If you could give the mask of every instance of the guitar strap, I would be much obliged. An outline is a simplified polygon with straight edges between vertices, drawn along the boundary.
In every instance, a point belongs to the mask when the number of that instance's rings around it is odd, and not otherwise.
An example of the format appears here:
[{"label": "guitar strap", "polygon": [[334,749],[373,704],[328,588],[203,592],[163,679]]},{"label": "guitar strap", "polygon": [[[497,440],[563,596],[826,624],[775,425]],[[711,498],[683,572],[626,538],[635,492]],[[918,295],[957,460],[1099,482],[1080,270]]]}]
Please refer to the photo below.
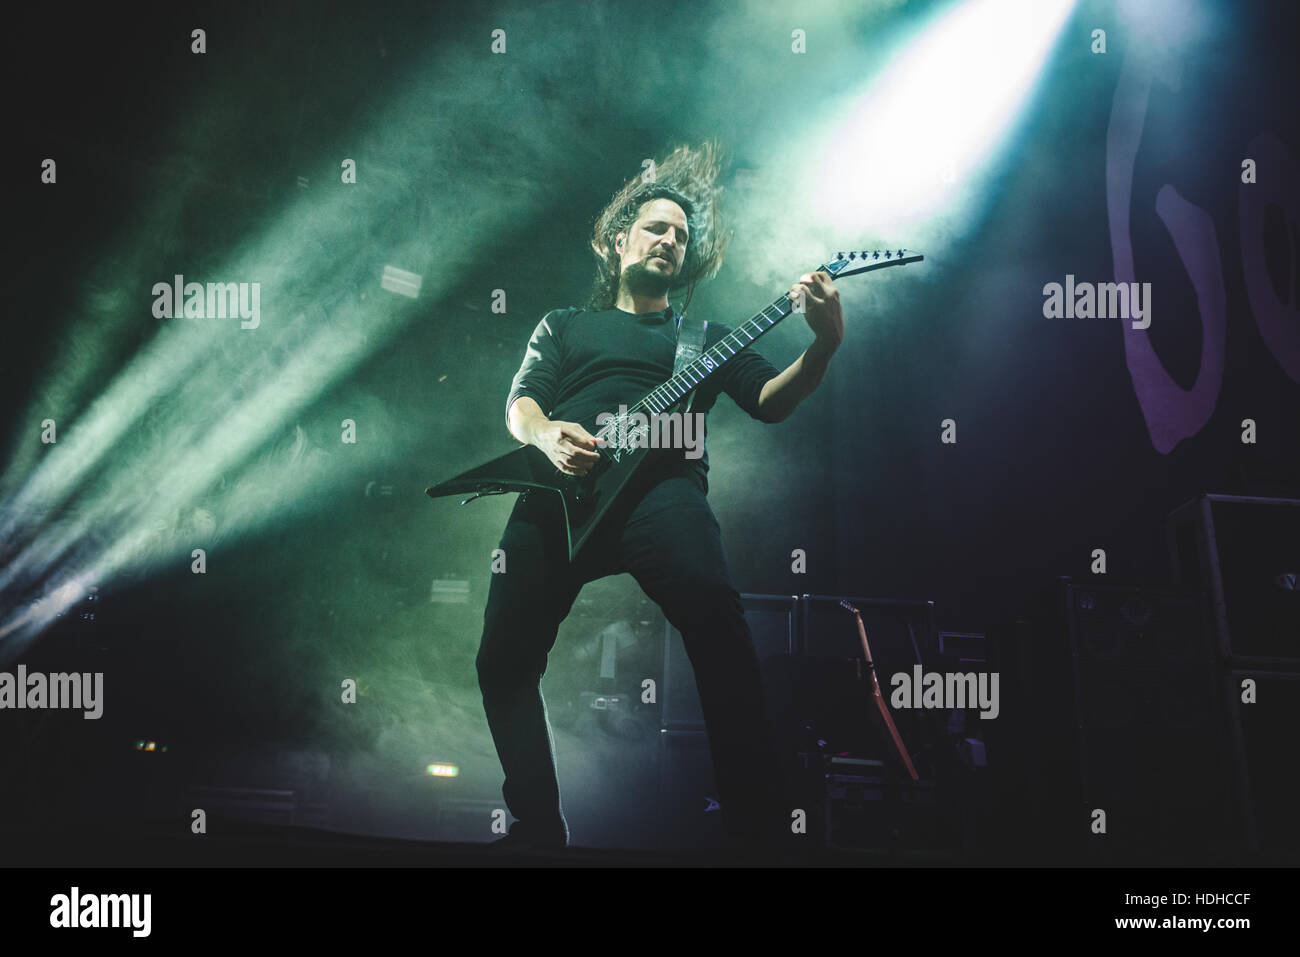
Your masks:
[{"label": "guitar strap", "polygon": [[[673,371],[674,376],[678,375],[683,369],[702,354],[704,345],[707,320],[693,319],[683,314],[677,316],[677,340]],[[687,397],[684,411],[689,411],[693,404],[696,392],[692,390]]]}]

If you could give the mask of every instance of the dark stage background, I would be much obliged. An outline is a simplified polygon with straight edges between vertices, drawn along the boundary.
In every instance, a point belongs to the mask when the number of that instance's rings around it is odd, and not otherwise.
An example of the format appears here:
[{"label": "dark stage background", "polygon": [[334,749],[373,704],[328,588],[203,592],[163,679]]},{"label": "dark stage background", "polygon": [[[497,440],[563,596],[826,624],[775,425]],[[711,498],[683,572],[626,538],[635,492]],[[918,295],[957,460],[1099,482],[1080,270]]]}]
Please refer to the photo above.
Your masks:
[{"label": "dark stage background", "polygon": [[[1070,808],[1075,785],[1027,780],[1047,749],[1080,749],[1069,707],[1043,741],[1035,696],[1068,699],[1074,665],[1059,578],[1094,586],[1191,588],[1170,553],[1169,514],[1203,494],[1300,498],[1300,370],[1296,5],[1286,2],[1074,3],[999,127],[944,131],[941,118],[915,113],[897,153],[931,142],[957,156],[957,177],[911,180],[872,166],[892,128],[863,126],[858,107],[907,90],[871,90],[893,57],[963,4],[916,1],[863,3],[464,4],[139,5],[66,17],[52,5],[25,5],[9,28],[6,209],[10,229],[2,358],[3,668],[105,672],[105,717],[3,710],[4,819],[12,829],[73,819],[104,830],[140,818],[188,828],[194,806],[222,817],[416,839],[486,841],[501,782],[473,671],[492,556],[514,497],[428,500],[423,488],[514,447],[503,422],[506,393],[533,327],[548,309],[582,303],[594,270],[587,243],[593,218],[616,188],[673,145],[715,138],[729,150],[733,245],[719,278],[700,287],[691,311],[734,326],[837,250],[884,244],[921,249],[924,263],[839,283],[848,333],[821,388],[781,425],[753,422],[724,396],[710,416],[710,490],[737,589],[747,594],[835,596],[933,602],[934,631],[983,636],[970,668],[1002,668],[1006,698],[999,721],[942,727],[963,781],[984,775],[948,849],[981,860],[1056,825],[1018,814],[1032,802]],[[592,584],[562,629],[545,683],[575,842],[617,848],[659,842],[663,710],[639,703],[643,678],[663,681],[664,622],[626,576]],[[1151,283],[1149,330],[1119,318],[1047,318],[1045,285],[1070,281]],[[260,319],[155,317],[153,286],[185,280],[261,284]],[[1279,583],[1262,620],[1280,621],[1270,656],[1297,659],[1296,542],[1267,516],[1251,527],[1271,541]],[[946,78],[954,91],[1029,52],[1005,11],[987,34],[971,34],[981,68]],[[1207,592],[1194,592],[1189,657],[1221,696],[1236,662],[1216,653]],[[813,340],[796,315],[756,347],[782,369]],[[1294,668],[1274,662],[1277,742],[1294,729]],[[634,706],[617,722],[592,697],[619,693]],[[1212,738],[1231,739],[1225,701],[1213,697]],[[1206,843],[1236,846],[1240,806]],[[984,759],[969,753],[984,724],[1000,724]],[[1256,777],[1256,790],[1293,795],[1294,780]],[[601,650],[617,645],[616,676],[600,675]],[[1228,751],[1214,787],[1239,779]],[[818,175],[833,152],[851,176]],[[431,776],[433,763],[457,766],[457,778]],[[1270,738],[1254,760],[1273,766]]]}]

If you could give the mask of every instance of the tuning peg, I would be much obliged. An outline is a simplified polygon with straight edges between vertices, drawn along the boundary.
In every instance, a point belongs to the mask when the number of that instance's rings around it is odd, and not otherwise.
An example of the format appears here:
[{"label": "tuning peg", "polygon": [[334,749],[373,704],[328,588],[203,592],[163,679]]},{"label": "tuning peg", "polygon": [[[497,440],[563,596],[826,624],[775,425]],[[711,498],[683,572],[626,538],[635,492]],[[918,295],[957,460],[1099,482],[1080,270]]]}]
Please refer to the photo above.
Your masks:
[{"label": "tuning peg", "polygon": [[841,259],[841,260],[845,258],[845,254],[841,251],[842,252],[837,252],[836,257],[837,259]]},{"label": "tuning peg", "polygon": [[901,258],[903,256],[903,252],[905,252],[901,249],[899,249],[896,255]]},{"label": "tuning peg", "polygon": [[851,261],[855,259],[856,257],[856,253],[851,251],[848,257]]},{"label": "tuning peg", "polygon": [[874,257],[872,258],[878,259],[880,258],[880,254],[878,250],[874,252]]}]

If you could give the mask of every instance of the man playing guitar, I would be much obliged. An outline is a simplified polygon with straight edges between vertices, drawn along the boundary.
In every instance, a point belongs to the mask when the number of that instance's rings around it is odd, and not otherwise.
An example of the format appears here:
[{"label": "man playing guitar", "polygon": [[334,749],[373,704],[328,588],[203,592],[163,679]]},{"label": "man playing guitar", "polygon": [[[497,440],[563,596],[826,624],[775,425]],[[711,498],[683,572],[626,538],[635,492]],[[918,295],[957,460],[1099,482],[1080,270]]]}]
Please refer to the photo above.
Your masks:
[{"label": "man playing guitar", "polygon": [[[585,583],[609,575],[629,572],[680,633],[693,666],[710,743],[723,819],[729,838],[739,846],[770,845],[789,833],[789,807],[781,786],[765,712],[759,666],[739,595],[729,577],[719,527],[707,500],[707,456],[693,460],[675,449],[661,451],[635,475],[583,549],[570,562],[558,495],[520,495],[501,539],[508,570],[492,576],[476,664],[486,715],[505,775],[504,798],[516,822],[502,844],[512,847],[564,847],[569,831],[562,811],[551,734],[540,684],[558,629]],[[672,373],[678,317],[668,302],[669,291],[686,287],[688,305],[697,281],[717,271],[726,243],[719,221],[716,150],[709,143],[700,149],[678,148],[659,167],[655,182],[631,181],[618,192],[597,221],[592,244],[601,266],[589,308],[553,310],[537,325],[507,399],[507,426],[514,439],[541,450],[560,473],[583,477],[600,459],[596,438],[581,424],[664,381]],[[780,373],[753,348],[738,353],[700,386],[693,409],[706,413],[723,390],[754,419],[781,422],[817,387],[844,335],[839,294],[825,271],[801,275],[788,294],[800,298],[815,341]],[[706,347],[730,334],[726,326],[708,323]]]}]

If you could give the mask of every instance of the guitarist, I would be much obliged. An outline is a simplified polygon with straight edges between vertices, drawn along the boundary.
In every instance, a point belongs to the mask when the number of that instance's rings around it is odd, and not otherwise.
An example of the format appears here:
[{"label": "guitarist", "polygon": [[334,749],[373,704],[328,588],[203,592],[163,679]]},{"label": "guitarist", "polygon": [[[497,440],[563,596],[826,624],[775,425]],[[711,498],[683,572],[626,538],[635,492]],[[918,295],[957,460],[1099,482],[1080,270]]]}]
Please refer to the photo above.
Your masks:
[{"label": "guitarist", "polygon": [[[501,539],[508,571],[492,576],[476,666],[487,719],[505,775],[504,798],[516,821],[500,845],[525,848],[559,848],[568,843],[546,710],[539,686],[556,635],[584,583],[609,575],[629,572],[681,633],[694,670],[710,743],[723,819],[730,840],[737,845],[772,845],[789,833],[789,811],[767,725],[759,666],[738,593],[730,581],[717,522],[707,501],[707,458],[687,458],[680,449],[652,451],[571,565],[558,494],[520,495]],[[536,326],[507,399],[507,426],[515,440],[539,447],[562,472],[583,476],[598,460],[596,440],[582,423],[637,399],[672,375],[677,323],[667,293],[685,287],[688,305],[698,280],[717,271],[727,241],[719,226],[718,154],[712,143],[697,149],[679,147],[659,167],[655,183],[634,179],[617,193],[597,221],[592,245],[601,266],[588,310],[554,310]],[[697,392],[694,410],[706,412],[723,390],[754,419],[781,422],[818,386],[844,333],[838,293],[826,272],[802,275],[789,294],[805,296],[805,315],[815,342],[786,369],[779,372],[751,347],[730,358]],[[731,331],[710,321],[705,348]]]}]

